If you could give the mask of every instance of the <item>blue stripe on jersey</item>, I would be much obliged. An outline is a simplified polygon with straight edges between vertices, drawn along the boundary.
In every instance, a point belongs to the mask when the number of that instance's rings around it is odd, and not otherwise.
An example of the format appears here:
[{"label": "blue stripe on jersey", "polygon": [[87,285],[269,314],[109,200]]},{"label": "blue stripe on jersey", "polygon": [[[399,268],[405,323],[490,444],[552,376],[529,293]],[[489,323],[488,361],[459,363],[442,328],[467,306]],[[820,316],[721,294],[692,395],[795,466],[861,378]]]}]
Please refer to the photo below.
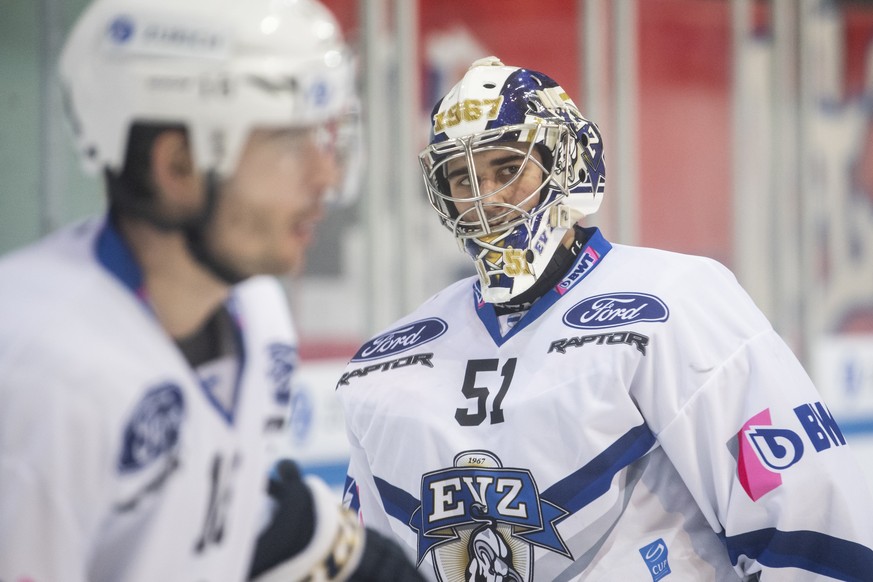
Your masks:
[{"label": "blue stripe on jersey", "polygon": [[95,253],[100,263],[132,292],[136,294],[143,285],[142,273],[132,253],[112,223],[108,216],[95,242]]},{"label": "blue stripe on jersey", "polygon": [[383,503],[386,513],[405,524],[409,525],[413,514],[420,505],[420,501],[402,489],[391,484],[378,477],[373,477]]},{"label": "blue stripe on jersey", "polygon": [[848,582],[860,582],[869,581],[873,572],[873,550],[859,544],[817,532],[807,531],[797,531],[785,532],[773,528],[770,528],[724,538],[732,564],[736,565],[740,556],[755,559],[763,565],[772,568],[792,567],[827,576]]},{"label": "blue stripe on jersey", "polygon": [[580,469],[561,480],[542,492],[541,498],[563,508],[571,513],[578,511],[607,492],[616,474],[629,465],[642,457],[650,450],[656,439],[647,425],[643,424],[630,430],[604,451]]},{"label": "blue stripe on jersey", "polygon": [[505,336],[501,335],[497,316],[493,305],[481,300],[481,284],[478,280],[473,286],[473,294],[474,307],[479,318],[497,346],[501,346],[529,325],[535,321],[563,296],[568,291],[595,269],[606,254],[612,249],[612,245],[605,239],[598,229],[594,228],[592,233],[585,246],[578,254],[573,266],[559,285],[560,291],[555,288],[550,289],[547,293],[538,299]]},{"label": "blue stripe on jersey", "polygon": [[343,488],[343,503],[350,509],[356,513],[359,513],[360,509],[360,499],[356,482],[354,478],[347,474],[345,478],[345,482]]}]

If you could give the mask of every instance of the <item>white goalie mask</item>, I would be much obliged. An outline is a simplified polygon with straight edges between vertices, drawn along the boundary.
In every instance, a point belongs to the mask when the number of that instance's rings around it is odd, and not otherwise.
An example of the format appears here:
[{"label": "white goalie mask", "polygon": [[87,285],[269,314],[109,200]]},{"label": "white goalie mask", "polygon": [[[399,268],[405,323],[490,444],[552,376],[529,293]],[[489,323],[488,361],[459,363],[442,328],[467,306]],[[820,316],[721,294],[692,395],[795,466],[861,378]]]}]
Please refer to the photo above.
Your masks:
[{"label": "white goalie mask", "polygon": [[432,115],[432,140],[419,157],[429,201],[440,217],[442,224],[452,231],[464,251],[472,257],[480,277],[483,299],[491,303],[502,304],[525,292],[542,275],[568,230],[584,217],[597,211],[603,197],[605,178],[601,137],[596,125],[584,118],[566,93],[554,80],[538,72],[503,65],[497,58],[491,57],[476,61],[457,85],[436,105]]},{"label": "white goalie mask", "polygon": [[[187,128],[195,164],[201,170],[227,177],[234,172],[242,149],[252,128],[322,127],[338,142],[355,131],[344,124],[354,108],[354,65],[333,15],[315,0],[98,0],[88,7],[70,35],[61,55],[60,70],[68,116],[86,171],[119,170],[123,164],[130,126],[136,122],[183,125]],[[354,161],[354,139],[348,139],[349,151],[337,150],[337,159]]]}]

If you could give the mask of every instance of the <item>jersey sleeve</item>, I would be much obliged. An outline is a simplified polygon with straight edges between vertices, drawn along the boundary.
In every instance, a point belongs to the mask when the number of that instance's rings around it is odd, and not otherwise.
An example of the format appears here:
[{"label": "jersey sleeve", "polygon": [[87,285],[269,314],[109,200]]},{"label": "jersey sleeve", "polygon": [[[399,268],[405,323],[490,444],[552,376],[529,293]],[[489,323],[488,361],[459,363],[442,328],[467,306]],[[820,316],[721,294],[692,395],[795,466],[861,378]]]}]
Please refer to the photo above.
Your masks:
[{"label": "jersey sleeve", "polygon": [[389,522],[388,516],[380,498],[375,480],[370,470],[365,453],[351,430],[347,428],[347,433],[350,445],[350,460],[343,497],[343,506],[357,512],[360,521],[366,526],[387,535],[393,535]]},{"label": "jersey sleeve", "polygon": [[71,390],[51,374],[47,366],[25,366],[20,363],[0,376],[0,467],[0,580],[63,580],[73,582],[84,582],[87,578],[88,545],[99,527],[98,516],[104,515],[110,496],[107,491],[106,468],[102,465],[111,455],[106,449],[108,441],[95,402]]},{"label": "jersey sleeve", "polygon": [[251,343],[258,346],[259,352],[251,359],[264,368],[258,372],[264,379],[264,427],[263,442],[265,454],[264,476],[282,459],[294,459],[296,455],[290,425],[293,379],[299,365],[298,340],[288,305],[288,301],[277,280],[271,277],[262,276],[253,278],[240,285],[236,291],[241,303],[242,315],[252,337]]},{"label": "jersey sleeve", "polygon": [[[734,568],[741,577],[759,573],[762,581],[791,580],[821,580],[823,576],[844,580],[864,580],[873,569],[873,498],[854,454],[820,394],[788,346],[764,320],[736,283],[722,278],[721,299],[701,302],[708,319],[698,317],[697,336],[678,334],[676,344],[696,343],[696,347],[684,346],[685,352],[707,352],[707,344],[717,345],[719,335],[744,333],[742,321],[753,322],[748,329],[758,328],[715,365],[700,365],[707,357],[682,362],[691,370],[657,376],[653,382],[662,384],[664,399],[674,399],[677,413],[664,425],[654,422],[657,439],[681,475],[714,531],[722,536]],[[699,377],[701,382],[688,392],[663,385],[693,385],[692,377]],[[722,345],[710,353],[724,353]]]}]

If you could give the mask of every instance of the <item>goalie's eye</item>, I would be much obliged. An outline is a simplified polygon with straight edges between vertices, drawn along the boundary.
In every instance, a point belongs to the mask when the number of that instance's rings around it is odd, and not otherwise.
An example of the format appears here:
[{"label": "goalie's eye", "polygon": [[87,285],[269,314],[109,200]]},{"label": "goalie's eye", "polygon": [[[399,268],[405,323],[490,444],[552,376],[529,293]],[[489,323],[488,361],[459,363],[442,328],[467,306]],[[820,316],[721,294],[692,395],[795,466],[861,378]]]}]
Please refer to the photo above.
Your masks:
[{"label": "goalie's eye", "polygon": [[459,171],[449,178],[449,183],[453,196],[462,191],[469,191],[471,186],[470,174],[464,169]]},{"label": "goalie's eye", "polygon": [[471,173],[465,161],[450,162],[448,166],[447,177],[451,196],[460,199],[473,197],[472,181],[475,177],[480,195],[485,195],[509,183],[517,176],[524,166],[525,155],[499,150],[494,150],[474,153],[476,170]]}]

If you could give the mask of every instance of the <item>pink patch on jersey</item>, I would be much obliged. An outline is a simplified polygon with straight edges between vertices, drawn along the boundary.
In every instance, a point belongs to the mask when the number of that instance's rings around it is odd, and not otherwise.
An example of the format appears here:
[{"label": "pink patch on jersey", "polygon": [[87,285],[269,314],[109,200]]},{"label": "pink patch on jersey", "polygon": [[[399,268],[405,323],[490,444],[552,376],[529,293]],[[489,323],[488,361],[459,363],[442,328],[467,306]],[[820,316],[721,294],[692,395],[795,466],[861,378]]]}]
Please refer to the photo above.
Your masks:
[{"label": "pink patch on jersey", "polygon": [[588,247],[581,253],[585,257],[578,261],[576,269],[570,273],[560,282],[553,288],[562,296],[571,289],[584,273],[588,271],[600,258],[600,254],[592,248]]},{"label": "pink patch on jersey", "polygon": [[482,294],[481,293],[480,288],[478,283],[476,283],[473,288],[474,292],[474,298],[476,303],[477,309],[482,309],[486,303]]},{"label": "pink patch on jersey", "polygon": [[753,426],[768,426],[772,425],[769,409],[765,409],[748,420],[737,434],[739,446],[738,461],[738,477],[743,488],[752,500],[756,501],[766,494],[782,484],[782,480],[780,475],[769,470],[762,464],[754,450],[752,445],[745,433]]}]

